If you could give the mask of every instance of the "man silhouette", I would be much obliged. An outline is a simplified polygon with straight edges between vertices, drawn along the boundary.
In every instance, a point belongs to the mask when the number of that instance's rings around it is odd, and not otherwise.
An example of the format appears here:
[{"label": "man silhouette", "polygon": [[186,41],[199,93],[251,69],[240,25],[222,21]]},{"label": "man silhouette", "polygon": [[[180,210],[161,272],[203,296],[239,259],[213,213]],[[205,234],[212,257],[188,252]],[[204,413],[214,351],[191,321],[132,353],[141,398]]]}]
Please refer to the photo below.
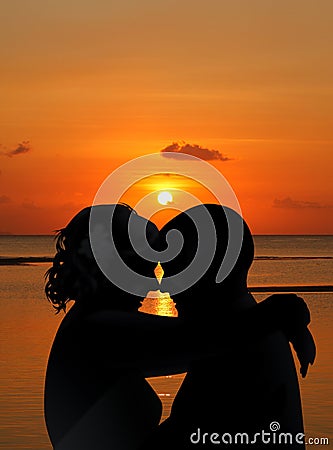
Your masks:
[{"label": "man silhouette", "polygon": [[[216,253],[209,268],[200,280],[184,292],[172,296],[172,286],[166,286],[176,304],[180,319],[201,323],[198,327],[198,333],[203,336],[207,331],[203,324],[209,323],[211,327],[221,328],[221,355],[193,360],[181,387],[174,400],[170,417],[160,425],[159,429],[146,444],[145,449],[196,448],[216,448],[217,443],[227,444],[232,448],[244,448],[240,439],[246,440],[246,435],[236,437],[236,433],[246,433],[250,441],[256,437],[255,448],[305,448],[304,444],[295,443],[296,436],[304,433],[301,402],[296,371],[288,340],[293,343],[301,364],[301,373],[305,377],[309,363],[313,363],[315,355],[314,341],[305,323],[297,329],[286,329],[284,333],[276,331],[257,341],[253,341],[257,325],[244,336],[240,328],[230,332],[229,337],[234,337],[234,344],[226,348],[222,331],[223,325],[236,316],[248,315],[263,306],[265,302],[258,304],[247,288],[247,278],[254,256],[254,246],[251,233],[246,223],[236,212],[218,205],[199,205],[178,215],[161,229],[161,239],[171,230],[176,230],[182,234],[184,240],[182,250],[174,260],[163,264],[165,279],[184,270],[194,258],[202,258],[208,246],[201,242],[201,254],[197,254],[198,244],[198,225],[193,218],[200,216],[199,212],[204,209],[209,213],[214,223],[217,237]],[[229,275],[220,284],[216,283],[217,274],[226,252],[229,237],[227,214],[230,222],[239,220],[243,227],[243,241],[237,261]],[[286,445],[262,442],[255,433],[271,432],[270,425],[277,421],[281,433],[290,433],[292,437],[291,443],[288,434]],[[297,295],[276,295],[266,299],[266,305],[276,302],[292,304]],[[225,442],[215,434],[226,433]],[[212,239],[207,233],[202,233],[202,239]]]}]

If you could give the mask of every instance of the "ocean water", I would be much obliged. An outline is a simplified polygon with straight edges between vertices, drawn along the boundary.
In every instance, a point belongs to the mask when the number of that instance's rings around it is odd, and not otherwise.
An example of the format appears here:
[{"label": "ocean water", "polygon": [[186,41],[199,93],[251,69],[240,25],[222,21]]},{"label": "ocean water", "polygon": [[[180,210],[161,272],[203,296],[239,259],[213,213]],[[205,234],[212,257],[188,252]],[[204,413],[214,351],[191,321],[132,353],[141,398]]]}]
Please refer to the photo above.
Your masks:
[{"label": "ocean water", "polygon": [[[0,440],[0,449],[20,449],[51,450],[43,418],[43,392],[46,364],[54,336],[61,320],[61,315],[56,315],[44,295],[44,274],[50,263],[11,264],[7,263],[0,265]],[[311,328],[317,344],[317,358],[305,379],[299,378],[302,397],[305,428],[308,437],[328,437],[331,441],[329,447],[333,446],[333,329],[333,292],[328,288],[321,291],[320,287],[333,285],[333,236],[255,236],[256,258],[250,273],[250,287],[267,286],[267,293],[253,292],[259,302],[280,287],[298,287],[311,312]],[[51,236],[0,236],[0,259],[24,257],[51,257],[54,252],[54,242]],[[168,416],[173,399],[185,374],[149,379],[164,404],[163,419]],[[167,315],[176,312],[168,299],[162,298],[158,300],[150,300],[150,312]],[[314,292],[305,292],[310,288]]]}]

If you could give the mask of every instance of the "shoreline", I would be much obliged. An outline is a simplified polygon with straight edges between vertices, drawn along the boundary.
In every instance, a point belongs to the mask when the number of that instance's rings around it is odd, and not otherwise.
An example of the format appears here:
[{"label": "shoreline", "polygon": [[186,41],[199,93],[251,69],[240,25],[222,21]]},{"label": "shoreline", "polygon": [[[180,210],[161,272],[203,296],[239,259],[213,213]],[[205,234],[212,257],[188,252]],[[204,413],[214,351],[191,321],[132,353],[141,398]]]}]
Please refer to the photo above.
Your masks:
[{"label": "shoreline", "polygon": [[[0,255],[0,266],[5,265],[21,265],[35,263],[44,263],[53,261],[53,256],[19,256],[21,257],[13,256],[7,256],[1,257]],[[253,259],[256,261],[265,261],[302,260],[306,259],[307,260],[311,259],[314,260],[332,260],[333,258],[332,256],[257,256]]]},{"label": "shoreline", "polygon": [[248,288],[250,292],[256,293],[279,292],[285,292],[292,293],[297,292],[301,293],[312,292],[333,292],[333,285],[304,285],[294,286],[296,285],[290,286],[287,285],[283,286],[266,286],[250,287]]},{"label": "shoreline", "polygon": [[17,266],[18,265],[27,265],[35,263],[48,263],[53,261],[53,257],[45,257],[38,256],[34,257],[0,257],[0,266],[13,265]]},{"label": "shoreline", "polygon": [[[291,293],[296,292],[300,293],[313,292],[333,292],[333,285],[284,285],[280,286],[249,286],[249,291],[255,293],[283,292],[287,292]],[[0,258],[0,266],[27,266],[40,263],[52,263],[54,257],[44,257],[36,256],[34,257],[8,257]]]}]

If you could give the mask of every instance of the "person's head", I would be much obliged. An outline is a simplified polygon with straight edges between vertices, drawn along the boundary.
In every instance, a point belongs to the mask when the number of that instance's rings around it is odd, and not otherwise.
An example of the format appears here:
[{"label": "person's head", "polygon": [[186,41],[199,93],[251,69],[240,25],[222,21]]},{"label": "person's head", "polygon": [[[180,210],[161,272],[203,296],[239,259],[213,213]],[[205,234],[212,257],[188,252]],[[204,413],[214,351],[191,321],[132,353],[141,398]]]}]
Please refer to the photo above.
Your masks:
[{"label": "person's head", "polygon": [[[210,234],[211,229],[207,224],[207,233],[201,231],[201,248],[198,247],[198,228],[192,217],[211,218],[211,226],[215,227],[216,239],[216,248],[211,262],[205,273],[190,287],[185,291],[173,296],[171,291],[170,296],[175,300],[179,314],[193,314],[203,307],[224,308],[229,307],[228,300],[234,293],[247,290],[247,276],[254,257],[254,245],[252,235],[244,219],[235,211],[217,204],[203,204],[191,208],[179,214],[164,226],[160,231],[160,239],[165,248],[167,232],[174,230],[180,232],[184,240],[182,248],[178,255],[169,262],[162,263],[165,278],[178,274],[188,267],[195,258],[199,261],[208,257],[210,242],[214,238]],[[229,275],[220,283],[215,282],[226,252],[230,233],[225,210],[228,214],[229,221],[233,222],[237,221],[242,228],[243,234],[239,255]]]},{"label": "person's head", "polygon": [[[57,311],[66,311],[66,305],[68,301],[72,300],[88,309],[95,309],[99,307],[126,310],[134,310],[138,308],[141,298],[134,295],[129,295],[123,290],[117,287],[103,272],[97,262],[91,246],[91,233],[95,233],[98,239],[97,244],[107,257],[114,251],[117,251],[123,262],[134,272],[147,278],[147,286],[140,286],[144,292],[150,289],[149,284],[154,287],[155,281],[154,271],[156,263],[150,261],[143,256],[139,256],[133,247],[128,231],[129,223],[135,229],[143,230],[140,240],[147,242],[155,250],[159,250],[159,231],[153,223],[139,215],[130,207],[125,204],[107,204],[86,207],[76,214],[68,224],[57,232],[56,239],[56,253],[53,259],[53,265],[45,274],[46,281],[45,292],[48,299]],[[115,263],[112,267],[112,258],[110,258],[110,271],[120,270]]]}]

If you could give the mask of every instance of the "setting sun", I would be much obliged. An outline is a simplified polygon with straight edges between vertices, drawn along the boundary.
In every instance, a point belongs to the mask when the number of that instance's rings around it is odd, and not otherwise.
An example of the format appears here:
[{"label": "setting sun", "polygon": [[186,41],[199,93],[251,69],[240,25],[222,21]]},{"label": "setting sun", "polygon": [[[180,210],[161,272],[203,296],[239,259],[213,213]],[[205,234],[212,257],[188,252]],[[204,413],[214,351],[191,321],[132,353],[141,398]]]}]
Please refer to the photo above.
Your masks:
[{"label": "setting sun", "polygon": [[168,203],[172,203],[173,199],[173,198],[172,194],[168,191],[163,191],[158,194],[158,202],[162,205],[167,205]]}]

